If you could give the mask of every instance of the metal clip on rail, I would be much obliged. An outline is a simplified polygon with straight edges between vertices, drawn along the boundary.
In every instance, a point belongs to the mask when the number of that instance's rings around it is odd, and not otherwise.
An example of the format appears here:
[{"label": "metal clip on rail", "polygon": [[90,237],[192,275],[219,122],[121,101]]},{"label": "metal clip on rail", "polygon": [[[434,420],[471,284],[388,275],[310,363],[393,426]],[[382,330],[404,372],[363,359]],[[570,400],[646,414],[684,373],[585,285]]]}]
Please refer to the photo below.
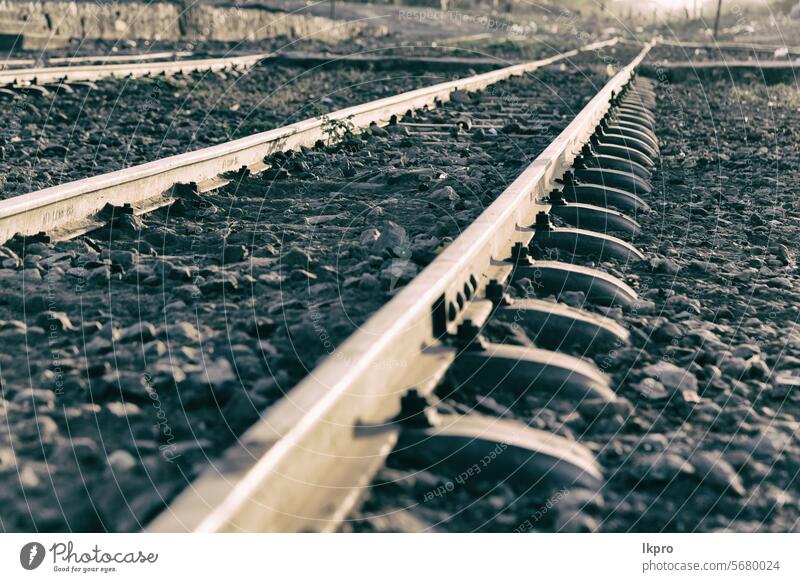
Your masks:
[{"label": "metal clip on rail", "polygon": [[[590,452],[581,445],[557,435],[532,428],[513,420],[476,415],[438,414],[431,401],[412,388],[403,398],[399,417],[402,429],[394,455],[403,464],[418,467],[435,467],[437,472],[457,478],[466,468],[479,467],[467,473],[469,478],[494,481],[507,481],[527,491],[569,487],[597,488],[602,483],[602,474]],[[572,397],[577,402],[586,398],[615,399],[607,378],[592,364],[568,355],[542,349],[495,344],[482,338],[479,327],[468,318],[460,323],[450,341],[459,351],[448,375],[457,387],[466,382],[485,390],[500,389]],[[518,309],[526,310],[528,306],[521,304]]]},{"label": "metal clip on rail", "polygon": [[442,415],[432,427],[412,423],[402,432],[394,454],[401,462],[420,467],[433,467],[438,473],[452,476],[454,481],[464,482],[468,479],[488,480],[492,482],[507,482],[521,491],[551,491],[556,488],[582,487],[596,489],[602,484],[602,472],[590,452],[584,446],[560,436],[532,428],[511,420],[477,415]]}]

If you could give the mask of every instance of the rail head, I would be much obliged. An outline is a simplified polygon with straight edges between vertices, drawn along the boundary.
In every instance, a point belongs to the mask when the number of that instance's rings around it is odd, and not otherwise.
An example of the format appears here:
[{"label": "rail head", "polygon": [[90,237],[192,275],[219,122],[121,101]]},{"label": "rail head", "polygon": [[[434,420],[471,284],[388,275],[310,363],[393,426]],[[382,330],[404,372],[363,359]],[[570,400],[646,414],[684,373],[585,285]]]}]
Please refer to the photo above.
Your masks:
[{"label": "rail head", "polygon": [[[437,304],[453,305],[456,296],[469,286],[473,298],[486,282],[486,275],[498,258],[506,257],[520,225],[531,224],[537,212],[545,207],[538,199],[550,190],[578,153],[610,106],[610,101],[627,83],[652,46],[648,43],[634,60],[613,77],[532,164],[455,240],[449,247],[306,378],[263,416],[222,458],[197,478],[149,527],[148,531],[331,531],[346,518],[395,443],[398,429],[388,421],[398,413],[400,397],[411,387],[433,387],[454,358],[455,351],[440,344],[434,334]],[[450,330],[476,302],[467,302],[447,324]],[[387,362],[404,363],[387,374]]]},{"label": "rail head", "polygon": [[116,64],[45,67],[0,70],[0,86],[25,86],[33,84],[45,84],[66,82],[91,81],[106,78],[142,77],[147,75],[170,74],[200,70],[220,70],[232,67],[250,67],[267,58],[272,57],[272,52],[246,55],[205,59],[193,59],[149,62],[132,62]]},{"label": "rail head", "polygon": [[658,44],[661,45],[688,49],[715,50],[726,49],[750,51],[753,52],[773,52],[777,50],[785,50],[790,54],[800,53],[800,47],[775,44],[767,44],[752,42],[743,42],[715,41],[711,42],[683,41],[675,39],[670,39],[658,38]]}]

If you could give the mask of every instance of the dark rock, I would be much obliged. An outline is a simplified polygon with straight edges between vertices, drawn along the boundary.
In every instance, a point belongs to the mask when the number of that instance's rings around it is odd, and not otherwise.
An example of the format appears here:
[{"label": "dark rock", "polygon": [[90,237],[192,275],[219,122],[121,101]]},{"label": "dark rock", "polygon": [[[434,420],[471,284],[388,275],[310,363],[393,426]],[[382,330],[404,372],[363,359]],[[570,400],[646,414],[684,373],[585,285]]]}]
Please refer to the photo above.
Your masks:
[{"label": "dark rock", "polygon": [[578,406],[578,409],[581,414],[590,419],[596,418],[600,416],[611,416],[618,414],[626,419],[633,411],[633,407],[629,400],[619,397],[610,402],[602,399],[588,399],[582,400]]},{"label": "dark rock", "polygon": [[86,437],[74,437],[58,446],[48,460],[63,466],[75,463],[82,468],[89,468],[99,462],[100,458],[99,446],[91,439]]},{"label": "dark rock", "polygon": [[653,455],[647,455],[635,460],[635,465],[628,468],[630,475],[640,483],[669,483],[681,476],[694,475],[695,470],[691,463],[679,455],[672,453],[667,452]]},{"label": "dark rock", "polygon": [[122,449],[118,449],[110,453],[107,458],[107,462],[115,474],[120,473],[124,473],[133,469],[139,464],[135,457],[129,452]]},{"label": "dark rock", "polygon": [[70,320],[67,314],[63,312],[47,311],[39,314],[36,318],[37,325],[48,332],[53,331],[74,331],[77,329]]},{"label": "dark rock", "polygon": [[203,294],[198,285],[188,284],[174,288],[173,292],[175,296],[187,303],[190,303],[201,298]]},{"label": "dark rock", "polygon": [[760,350],[758,346],[751,344],[744,344],[736,347],[731,352],[732,356],[739,358],[742,358],[746,360],[752,357],[760,354]]},{"label": "dark rock", "polygon": [[446,204],[453,203],[461,199],[460,197],[451,186],[446,186],[430,193],[430,199],[441,204]]},{"label": "dark rock", "polygon": [[300,267],[307,268],[312,262],[311,256],[305,251],[297,247],[293,247],[281,257],[281,262],[288,267]]},{"label": "dark rock", "polygon": [[460,104],[471,104],[471,99],[469,94],[464,91],[457,90],[450,93],[450,100],[455,103]]},{"label": "dark rock", "polygon": [[233,272],[224,272],[218,274],[202,283],[199,286],[201,293],[206,296],[211,296],[226,293],[231,293],[236,291],[239,286],[238,278]]},{"label": "dark rock", "polygon": [[690,460],[696,471],[696,476],[701,482],[721,491],[728,491],[739,496],[744,496],[746,492],[740,476],[735,471],[731,465],[720,456],[711,453],[697,452],[691,456]]},{"label": "dark rock", "polygon": [[650,259],[650,265],[653,271],[673,275],[677,274],[680,270],[680,265],[674,261],[665,257],[657,257]]},{"label": "dark rock", "polygon": [[148,322],[140,322],[122,330],[119,336],[120,343],[135,342],[148,343],[155,337],[156,333],[155,326]]},{"label": "dark rock", "polygon": [[237,379],[232,366],[225,358],[218,358],[214,360],[209,360],[203,370],[190,375],[190,380],[196,384],[210,384],[215,387],[228,383],[233,382]]},{"label": "dark rock", "polygon": [[138,262],[138,254],[131,251],[116,250],[109,253],[109,257],[113,265],[114,264],[119,265],[126,269],[131,267]]},{"label": "dark rock", "polygon": [[666,398],[671,394],[669,393],[661,382],[653,378],[646,378],[639,382],[630,386],[643,397],[649,400],[658,400]]},{"label": "dark rock", "polygon": [[197,327],[187,322],[178,322],[168,325],[165,329],[157,335],[166,339],[168,343],[175,342],[179,344],[190,343],[198,343],[201,339],[201,334]]},{"label": "dark rock", "polygon": [[671,342],[673,340],[678,340],[683,336],[684,332],[682,327],[672,322],[666,321],[659,326],[654,333],[654,337],[660,341],[667,343]]},{"label": "dark rock", "polygon": [[51,417],[40,414],[35,418],[29,418],[17,423],[14,427],[15,435],[23,445],[33,445],[37,447],[44,446],[49,446],[57,443],[60,439],[60,434],[58,426]]},{"label": "dark rock", "polygon": [[223,254],[223,261],[225,264],[236,263],[243,261],[249,256],[249,252],[246,246],[240,245],[226,245]]},{"label": "dark rock", "polygon": [[144,402],[148,401],[150,397],[151,389],[144,375],[138,373],[121,371],[116,371],[104,376],[101,379],[92,381],[92,394],[95,400],[102,400],[106,398],[121,399],[125,401],[140,402]]},{"label": "dark rock", "polygon": [[54,392],[50,390],[31,388],[25,388],[17,393],[11,401],[17,404],[31,406],[37,409],[55,409],[56,396]]},{"label": "dark rock", "polygon": [[666,389],[672,393],[687,390],[697,392],[698,388],[698,383],[696,377],[688,371],[667,362],[662,361],[655,364],[650,365],[644,368],[643,372],[651,378],[659,381]]},{"label": "dark rock", "polygon": [[380,235],[370,248],[370,252],[374,254],[379,254],[385,251],[389,251],[394,257],[409,259],[411,255],[410,242],[405,228],[402,227],[391,221],[387,221],[382,226],[380,230]]}]

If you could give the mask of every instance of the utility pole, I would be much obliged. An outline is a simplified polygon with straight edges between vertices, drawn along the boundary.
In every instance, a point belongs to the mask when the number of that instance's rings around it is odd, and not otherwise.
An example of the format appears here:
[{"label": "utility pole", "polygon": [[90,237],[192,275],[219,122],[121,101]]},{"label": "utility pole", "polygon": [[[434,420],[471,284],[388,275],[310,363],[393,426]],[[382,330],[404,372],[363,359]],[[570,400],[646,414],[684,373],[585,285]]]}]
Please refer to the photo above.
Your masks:
[{"label": "utility pole", "polygon": [[189,31],[189,23],[191,19],[190,16],[193,4],[192,0],[181,0],[178,7],[179,11],[178,23],[180,38],[187,38]]},{"label": "utility pole", "polygon": [[718,32],[720,19],[721,11],[722,0],[718,0],[717,4],[717,8],[715,22],[714,27],[713,38],[716,40],[718,36]]}]

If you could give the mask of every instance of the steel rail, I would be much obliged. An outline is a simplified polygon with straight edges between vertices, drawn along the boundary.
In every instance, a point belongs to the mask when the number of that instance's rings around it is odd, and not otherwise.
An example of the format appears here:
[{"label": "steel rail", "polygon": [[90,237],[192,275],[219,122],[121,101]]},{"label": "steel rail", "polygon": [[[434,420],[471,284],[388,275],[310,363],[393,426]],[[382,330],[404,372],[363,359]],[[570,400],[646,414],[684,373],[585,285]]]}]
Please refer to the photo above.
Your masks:
[{"label": "steel rail", "polygon": [[491,33],[479,33],[477,34],[456,36],[437,39],[430,41],[431,46],[435,47],[442,44],[448,44],[468,42],[474,42],[492,39],[495,38]]},{"label": "steel rail", "polygon": [[107,63],[125,63],[167,59],[174,60],[182,58],[195,56],[195,53],[188,51],[163,51],[161,52],[146,53],[111,55],[90,55],[67,57],[48,57],[42,60],[48,63],[57,64]]},{"label": "steel rail", "polygon": [[789,54],[800,54],[800,47],[793,47],[778,45],[752,43],[730,42],[723,41],[711,43],[707,43],[691,41],[668,40],[663,38],[658,40],[659,45],[669,46],[683,48],[696,48],[709,50],[722,49],[745,50],[772,52],[781,49],[786,49]]},{"label": "steel rail", "polygon": [[14,67],[23,67],[36,64],[38,62],[34,59],[8,59],[0,62],[0,70],[6,69]]},{"label": "steel rail", "polygon": [[0,85],[7,87],[94,81],[105,78],[123,78],[151,76],[165,74],[190,73],[197,71],[216,71],[250,67],[271,56],[272,52],[218,58],[111,64],[75,66],[45,67],[0,70]]},{"label": "steel rail", "polygon": [[94,63],[99,64],[136,62],[160,60],[170,59],[171,60],[188,57],[192,57],[195,53],[188,51],[165,51],[161,52],[115,55],[90,55],[67,57],[49,57],[45,56],[38,59],[12,59],[0,62],[0,68],[21,67],[26,67],[36,65],[40,63],[46,63],[49,65]]},{"label": "steel rail", "polygon": [[[209,70],[224,70],[234,67],[250,67],[261,61],[270,59],[286,62],[333,63],[347,63],[364,64],[390,62],[386,59],[364,55],[332,55],[294,52],[268,53],[197,59],[161,61],[149,59],[173,58],[192,56],[193,52],[165,52],[140,55],[121,55],[77,57],[59,57],[48,59],[47,63],[71,65],[58,67],[26,67],[37,63],[32,59],[19,59],[0,64],[0,86],[13,87],[71,82],[86,82],[109,78],[120,78],[150,76],[164,74],[188,73]],[[407,65],[430,63],[442,65],[465,66],[497,66],[502,60],[489,58],[425,57],[411,57],[399,56],[393,59]],[[592,44],[577,50],[586,51],[616,45],[620,39],[614,38]],[[86,65],[80,63],[100,61],[104,64]],[[27,68],[8,68],[11,64]]]},{"label": "steel rail", "polygon": [[666,63],[652,62],[642,65],[641,74],[649,77],[660,78],[672,82],[680,82],[690,78],[704,78],[722,74],[735,77],[743,73],[757,73],[765,82],[776,82],[788,80],[796,80],[800,70],[800,58],[793,60],[779,60],[726,61],[670,62]]},{"label": "steel rail", "polygon": [[513,60],[503,59],[496,57],[419,56],[360,54],[307,53],[291,51],[285,51],[272,56],[270,60],[290,64],[313,66],[342,64],[351,65],[370,65],[385,68],[399,68],[422,67],[426,70],[448,68],[498,68],[504,64],[524,62],[517,59]]},{"label": "steel rail", "polygon": [[431,392],[455,358],[457,349],[439,341],[442,312],[454,311],[444,324],[450,333],[461,320],[469,319],[479,326],[491,312],[491,302],[479,297],[489,279],[504,279],[514,267],[504,261],[515,242],[531,240],[530,226],[537,214],[550,206],[541,201],[575,160],[595,130],[652,46],[648,43],[632,62],[613,77],[532,164],[440,255],[295,388],[263,415],[219,460],[214,462],[149,525],[148,531],[184,531],[209,532],[234,531],[333,531],[347,518],[396,443],[400,429],[393,421],[399,411],[401,397],[412,387],[422,394]]},{"label": "steel rail", "polygon": [[228,172],[261,165],[264,157],[275,151],[310,146],[325,138],[326,122],[337,120],[351,123],[359,129],[374,123],[384,124],[408,111],[446,102],[455,90],[472,91],[481,89],[515,75],[521,75],[577,55],[581,51],[598,49],[597,43],[579,50],[573,50],[551,58],[510,66],[469,77],[422,88],[337,111],[320,118],[313,118],[222,144],[169,157],[124,169],[59,185],[0,201],[0,243],[17,235],[30,235],[57,230],[78,233],[86,231],[82,224],[109,204],[116,206],[131,205],[156,205],[179,184],[206,182]]}]

